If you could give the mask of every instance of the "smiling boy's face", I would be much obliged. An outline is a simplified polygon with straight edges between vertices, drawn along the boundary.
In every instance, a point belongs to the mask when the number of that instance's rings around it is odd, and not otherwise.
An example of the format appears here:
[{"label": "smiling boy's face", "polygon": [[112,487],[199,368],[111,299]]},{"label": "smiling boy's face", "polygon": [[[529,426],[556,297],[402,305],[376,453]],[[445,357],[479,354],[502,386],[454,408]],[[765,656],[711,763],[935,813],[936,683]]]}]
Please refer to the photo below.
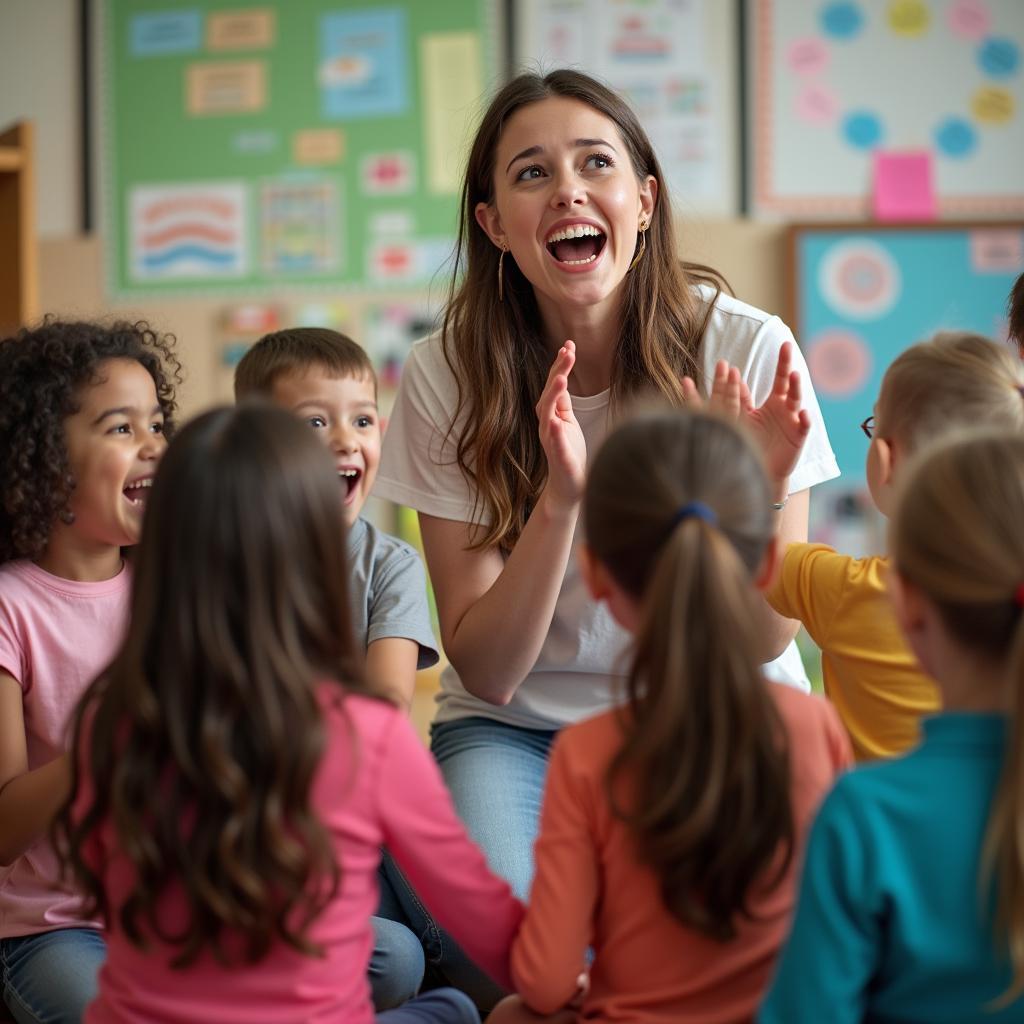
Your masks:
[{"label": "smiling boy's face", "polygon": [[296,414],[315,431],[334,456],[342,488],[343,512],[346,524],[351,526],[358,517],[373,484],[380,459],[382,431],[377,405],[375,380],[370,376],[335,376],[314,365],[301,374],[282,375],[275,380],[270,392],[272,401]]}]

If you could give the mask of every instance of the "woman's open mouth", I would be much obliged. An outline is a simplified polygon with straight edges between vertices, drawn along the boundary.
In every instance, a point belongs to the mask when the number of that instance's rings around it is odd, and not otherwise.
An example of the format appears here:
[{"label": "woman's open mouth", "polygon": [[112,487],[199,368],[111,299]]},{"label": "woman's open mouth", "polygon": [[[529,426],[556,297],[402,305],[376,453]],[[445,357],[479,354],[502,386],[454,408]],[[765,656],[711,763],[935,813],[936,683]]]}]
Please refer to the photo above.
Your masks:
[{"label": "woman's open mouth", "polygon": [[565,227],[551,233],[545,241],[545,245],[549,252],[557,262],[567,267],[580,267],[589,265],[598,259],[608,238],[599,228],[589,224],[577,224]]}]

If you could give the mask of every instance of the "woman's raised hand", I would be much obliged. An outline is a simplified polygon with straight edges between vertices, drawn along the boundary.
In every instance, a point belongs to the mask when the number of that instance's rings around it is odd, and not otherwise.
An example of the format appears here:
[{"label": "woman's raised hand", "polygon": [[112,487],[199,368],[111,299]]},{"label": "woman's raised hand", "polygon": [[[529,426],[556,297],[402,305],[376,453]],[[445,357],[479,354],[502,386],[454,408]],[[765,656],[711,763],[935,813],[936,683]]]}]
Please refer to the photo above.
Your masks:
[{"label": "woman's raised hand", "polygon": [[800,374],[792,369],[792,343],[786,342],[781,346],[771,393],[761,407],[754,407],[749,390],[736,368],[721,360],[716,366],[710,399],[705,402],[691,377],[683,377],[682,384],[684,402],[697,408],[705,406],[733,419],[742,419],[757,437],[763,452],[769,476],[774,480],[786,479],[795,467],[810,430],[810,416],[802,407]]},{"label": "woman's raised hand", "polygon": [[548,477],[547,486],[552,498],[565,507],[572,507],[578,504],[583,494],[586,463],[586,445],[582,431],[574,415],[568,391],[568,376],[575,362],[575,343],[567,340],[555,357],[543,392],[536,406],[539,425],[539,436],[548,462]]}]

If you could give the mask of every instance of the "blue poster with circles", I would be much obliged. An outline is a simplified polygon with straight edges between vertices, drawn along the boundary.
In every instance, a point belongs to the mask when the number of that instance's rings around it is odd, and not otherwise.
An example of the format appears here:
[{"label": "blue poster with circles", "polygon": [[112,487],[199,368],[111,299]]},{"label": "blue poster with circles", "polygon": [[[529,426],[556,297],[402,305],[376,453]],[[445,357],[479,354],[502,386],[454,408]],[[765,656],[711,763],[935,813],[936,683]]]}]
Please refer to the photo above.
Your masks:
[{"label": "blue poster with circles", "polygon": [[791,228],[795,307],[790,313],[842,473],[840,484],[846,491],[863,487],[867,440],[858,426],[871,413],[886,368],[901,351],[941,330],[969,330],[1005,343],[1007,335],[1006,307],[1010,288],[1024,268],[1024,224],[948,224],[935,228],[870,226],[861,230],[804,225]]},{"label": "blue poster with circles", "polygon": [[927,161],[934,199],[926,204],[937,216],[996,217],[1024,215],[1024,0],[746,0],[750,29],[751,182],[754,212],[811,219],[862,216],[871,209],[878,181],[877,160],[881,156],[911,153]]}]

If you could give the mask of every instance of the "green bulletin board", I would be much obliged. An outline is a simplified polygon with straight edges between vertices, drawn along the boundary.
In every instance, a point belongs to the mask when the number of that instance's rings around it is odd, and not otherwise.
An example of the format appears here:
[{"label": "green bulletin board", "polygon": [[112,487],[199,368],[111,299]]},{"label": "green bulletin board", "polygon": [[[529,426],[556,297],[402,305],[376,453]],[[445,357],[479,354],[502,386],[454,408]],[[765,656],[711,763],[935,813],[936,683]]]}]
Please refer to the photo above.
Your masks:
[{"label": "green bulletin board", "polygon": [[451,253],[457,220],[459,180],[467,142],[494,74],[494,0],[163,0],[107,0],[103,9],[105,212],[111,291],[120,295],[258,291],[290,285],[371,289],[428,285]]}]

